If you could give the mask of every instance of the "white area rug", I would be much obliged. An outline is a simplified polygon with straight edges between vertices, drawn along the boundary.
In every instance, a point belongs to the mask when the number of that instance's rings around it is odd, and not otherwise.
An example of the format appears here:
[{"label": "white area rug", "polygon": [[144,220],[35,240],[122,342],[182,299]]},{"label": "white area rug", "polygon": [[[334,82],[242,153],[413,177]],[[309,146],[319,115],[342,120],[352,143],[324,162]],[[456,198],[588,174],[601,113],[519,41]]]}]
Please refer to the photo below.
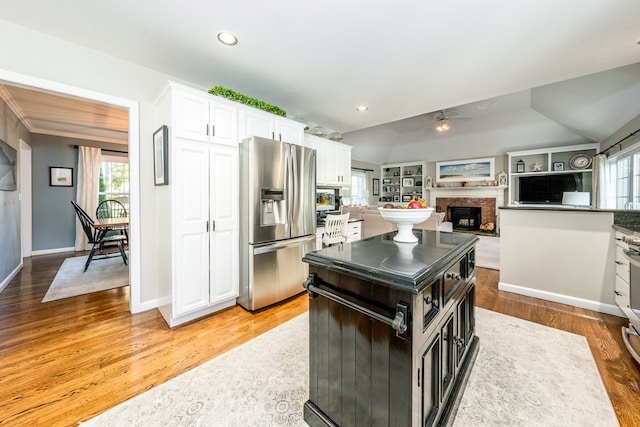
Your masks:
[{"label": "white area rug", "polygon": [[74,257],[65,259],[42,301],[43,302],[51,301],[94,292],[126,286],[129,284],[129,268],[124,263],[120,255],[114,256],[104,259],[93,259],[86,272],[83,271],[87,256]]},{"label": "white area rug", "polygon": [[[481,309],[477,309],[476,329],[480,340],[480,349],[455,420],[455,426],[598,427],[618,426],[616,417],[584,337]],[[304,314],[247,343],[120,405],[85,423],[82,427],[97,426],[307,426],[303,419],[303,404],[308,398],[308,315]]]},{"label": "white area rug", "polygon": [[499,270],[500,268],[500,237],[482,236],[478,236],[479,240],[476,246],[476,266],[490,269]]}]

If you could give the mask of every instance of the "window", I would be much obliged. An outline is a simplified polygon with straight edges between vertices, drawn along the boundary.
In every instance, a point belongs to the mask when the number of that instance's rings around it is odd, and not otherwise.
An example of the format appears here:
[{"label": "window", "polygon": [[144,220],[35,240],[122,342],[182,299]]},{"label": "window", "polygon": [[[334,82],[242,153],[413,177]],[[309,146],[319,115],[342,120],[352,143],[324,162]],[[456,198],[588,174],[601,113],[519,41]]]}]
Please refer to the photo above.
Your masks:
[{"label": "window", "polygon": [[627,209],[640,209],[640,145],[636,144],[629,149],[610,157],[607,162],[606,174],[607,188],[606,194],[607,198],[604,208]]},{"label": "window", "polygon": [[107,199],[114,199],[119,201],[124,204],[125,208],[129,211],[129,171],[128,158],[124,157],[110,156],[103,155],[102,158],[99,179],[98,202],[99,203]]},{"label": "window", "polygon": [[360,170],[356,170],[352,169],[351,178],[351,205],[357,205],[366,206],[368,203],[368,199],[366,183],[366,175],[364,171]]}]

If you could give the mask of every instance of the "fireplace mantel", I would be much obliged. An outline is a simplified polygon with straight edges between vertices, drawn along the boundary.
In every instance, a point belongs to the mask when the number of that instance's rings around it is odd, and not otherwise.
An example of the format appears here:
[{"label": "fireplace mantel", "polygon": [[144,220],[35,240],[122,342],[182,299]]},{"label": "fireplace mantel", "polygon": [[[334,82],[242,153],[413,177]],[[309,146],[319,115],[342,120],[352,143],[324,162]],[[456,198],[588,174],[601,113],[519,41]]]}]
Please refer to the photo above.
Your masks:
[{"label": "fireplace mantel", "polygon": [[503,186],[467,186],[461,187],[436,187],[428,188],[430,195],[430,202],[429,206],[435,206],[437,197],[447,197],[464,198],[462,197],[475,198],[488,197],[496,199],[496,207],[504,206],[504,192],[509,187]]},{"label": "fireplace mantel", "polygon": [[490,198],[495,200],[496,229],[499,230],[499,207],[504,206],[505,198],[505,192],[508,187],[504,186],[467,186],[461,187],[438,187],[428,188],[429,194],[429,206],[437,207],[436,199],[451,198],[461,199],[468,198],[472,199],[477,198]]}]

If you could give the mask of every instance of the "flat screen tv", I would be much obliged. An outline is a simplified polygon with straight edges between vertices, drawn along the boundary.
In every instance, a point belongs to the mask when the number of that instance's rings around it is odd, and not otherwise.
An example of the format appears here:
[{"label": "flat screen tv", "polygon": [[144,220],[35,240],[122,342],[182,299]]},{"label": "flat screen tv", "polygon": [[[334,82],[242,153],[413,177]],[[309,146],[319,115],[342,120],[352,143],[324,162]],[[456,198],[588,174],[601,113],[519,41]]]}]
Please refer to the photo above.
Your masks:
[{"label": "flat screen tv", "polygon": [[568,192],[583,191],[582,173],[569,174],[547,175],[519,177],[519,203],[542,204],[562,204],[563,193]]},{"label": "flat screen tv", "polygon": [[335,189],[321,188],[316,188],[316,211],[336,211],[336,200]]}]

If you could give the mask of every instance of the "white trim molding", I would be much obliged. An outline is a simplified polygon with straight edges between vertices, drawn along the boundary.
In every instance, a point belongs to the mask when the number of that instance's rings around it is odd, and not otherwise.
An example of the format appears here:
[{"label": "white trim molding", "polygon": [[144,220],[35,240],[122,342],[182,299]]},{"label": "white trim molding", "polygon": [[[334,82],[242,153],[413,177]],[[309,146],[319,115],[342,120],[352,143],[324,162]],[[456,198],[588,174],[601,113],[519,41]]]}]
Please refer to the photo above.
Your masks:
[{"label": "white trim molding", "polygon": [[564,295],[541,290],[523,287],[502,282],[499,282],[498,287],[499,290],[510,292],[540,299],[578,307],[621,317],[627,317],[617,305],[616,305]]}]

